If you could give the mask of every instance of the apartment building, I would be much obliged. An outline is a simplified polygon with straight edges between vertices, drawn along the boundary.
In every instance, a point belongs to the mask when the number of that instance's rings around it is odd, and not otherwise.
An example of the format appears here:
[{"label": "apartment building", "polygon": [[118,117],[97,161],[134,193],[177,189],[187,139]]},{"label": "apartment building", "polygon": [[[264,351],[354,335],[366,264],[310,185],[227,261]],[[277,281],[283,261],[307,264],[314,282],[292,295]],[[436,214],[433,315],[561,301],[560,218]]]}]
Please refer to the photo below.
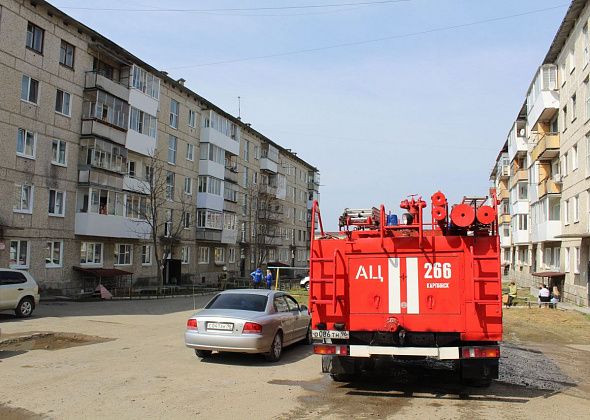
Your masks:
[{"label": "apartment building", "polygon": [[[254,241],[252,236],[238,234],[252,209],[241,209],[239,203],[247,196],[250,183],[266,182],[274,185],[280,172],[290,165],[313,182],[279,179],[285,194],[275,193],[275,200],[285,201],[287,185],[298,185],[301,209],[308,209],[310,200],[318,195],[319,180],[317,169],[186,87],[183,79],[175,80],[44,1],[5,0],[0,6],[0,127],[2,153],[0,157],[0,190],[6,199],[0,204],[0,266],[30,270],[42,288],[74,293],[93,288],[97,283],[151,285],[187,282],[214,283],[223,275],[238,275],[247,269],[245,262]],[[283,219],[279,207],[275,207],[278,233],[303,227],[307,236],[309,212],[300,213],[301,221]],[[267,245],[277,254],[265,255],[259,262],[286,261],[274,239]],[[305,239],[296,250],[305,262],[309,250]]]},{"label": "apartment building", "polygon": [[[499,187],[506,178],[505,164],[510,165],[508,181],[509,189],[510,232],[501,229],[505,279],[513,279],[535,292],[540,282],[559,288],[563,300],[584,305],[589,304],[590,208],[590,42],[588,35],[590,12],[589,2],[585,0],[573,0],[547,54],[529,86],[524,103],[511,129],[507,140],[496,160],[491,176],[492,183]],[[499,213],[500,227],[505,226],[506,220],[504,195]],[[500,186],[498,194],[507,194]]]}]

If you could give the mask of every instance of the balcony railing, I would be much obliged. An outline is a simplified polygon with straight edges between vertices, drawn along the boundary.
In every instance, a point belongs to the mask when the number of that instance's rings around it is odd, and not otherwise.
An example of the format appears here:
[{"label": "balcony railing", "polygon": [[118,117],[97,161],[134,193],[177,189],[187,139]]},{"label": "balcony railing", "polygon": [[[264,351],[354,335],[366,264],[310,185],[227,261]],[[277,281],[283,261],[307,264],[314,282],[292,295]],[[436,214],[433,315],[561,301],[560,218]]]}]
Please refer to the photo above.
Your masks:
[{"label": "balcony railing", "polygon": [[539,198],[541,198],[548,194],[561,194],[562,186],[560,183],[555,182],[550,178],[541,182],[538,187],[538,192]]},{"label": "balcony railing", "polygon": [[509,199],[510,195],[509,191],[506,189],[501,189],[497,194],[499,200],[502,200]]},{"label": "balcony railing", "polygon": [[509,178],[510,174],[510,169],[509,165],[502,165],[498,167],[498,177],[501,179],[505,179]]},{"label": "balcony railing", "polygon": [[85,74],[85,89],[93,89],[98,88],[103,90],[113,95],[126,101],[128,101],[129,97],[129,90],[127,85],[110,79],[104,75],[98,72],[94,71],[87,71]]},{"label": "balcony railing", "polygon": [[504,214],[499,217],[499,224],[509,224],[511,221],[511,216],[508,214]]},{"label": "balcony railing", "polygon": [[528,174],[527,170],[524,169],[520,169],[515,172],[512,176],[510,182],[510,188],[513,188],[518,182],[523,181],[527,181],[528,179]]},{"label": "balcony railing", "polygon": [[531,157],[533,161],[543,160],[547,160],[555,158],[559,156],[560,143],[560,139],[559,134],[555,133],[548,133],[541,135],[537,143],[532,150]]},{"label": "balcony railing", "polygon": [[237,167],[225,167],[224,178],[227,181],[234,183],[238,183],[238,172]]}]

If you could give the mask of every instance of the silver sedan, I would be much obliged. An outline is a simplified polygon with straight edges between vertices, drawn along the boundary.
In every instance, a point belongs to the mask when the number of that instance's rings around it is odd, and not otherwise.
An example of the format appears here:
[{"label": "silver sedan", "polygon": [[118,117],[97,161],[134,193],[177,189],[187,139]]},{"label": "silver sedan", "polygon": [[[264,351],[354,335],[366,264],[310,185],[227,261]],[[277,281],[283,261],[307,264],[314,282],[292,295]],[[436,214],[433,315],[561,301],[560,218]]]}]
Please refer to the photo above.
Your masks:
[{"label": "silver sedan", "polygon": [[201,358],[209,357],[213,351],[253,353],[263,353],[268,361],[279,361],[283,348],[298,341],[304,340],[311,345],[311,319],[306,305],[301,305],[291,296],[285,292],[260,289],[228,290],[216,295],[203,309],[188,319],[185,335],[185,343],[187,347],[195,349],[196,355]]}]

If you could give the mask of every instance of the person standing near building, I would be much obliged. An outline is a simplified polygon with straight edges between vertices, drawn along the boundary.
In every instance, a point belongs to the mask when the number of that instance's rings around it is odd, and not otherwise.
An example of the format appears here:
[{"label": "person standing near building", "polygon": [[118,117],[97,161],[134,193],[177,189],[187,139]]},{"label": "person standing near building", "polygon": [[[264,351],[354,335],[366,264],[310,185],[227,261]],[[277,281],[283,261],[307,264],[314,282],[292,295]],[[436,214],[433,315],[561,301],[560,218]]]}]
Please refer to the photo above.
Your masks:
[{"label": "person standing near building", "polygon": [[517,287],[514,281],[512,281],[509,285],[509,289],[508,298],[507,307],[511,307],[513,304],[514,299],[516,299],[517,295]]},{"label": "person standing near building", "polygon": [[265,277],[267,289],[271,289],[272,285],[273,277],[272,272],[269,270],[268,269]]},{"label": "person standing near building", "polygon": [[253,287],[256,289],[258,289],[262,280],[263,274],[261,269],[259,268],[258,267],[255,271],[250,274],[252,278],[253,282]]}]

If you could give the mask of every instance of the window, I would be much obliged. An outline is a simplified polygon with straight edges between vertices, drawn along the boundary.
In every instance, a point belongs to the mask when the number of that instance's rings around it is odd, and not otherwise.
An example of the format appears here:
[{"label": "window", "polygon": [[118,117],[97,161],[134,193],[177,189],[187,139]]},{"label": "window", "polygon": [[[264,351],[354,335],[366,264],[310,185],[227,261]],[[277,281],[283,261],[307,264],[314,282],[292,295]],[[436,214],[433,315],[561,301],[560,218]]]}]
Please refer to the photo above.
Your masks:
[{"label": "window", "polygon": [[29,77],[23,74],[21,84],[21,100],[38,105],[39,87],[39,82],[36,80]]},{"label": "window", "polygon": [[152,264],[152,246],[150,245],[143,245],[142,247],[141,260],[141,264],[145,266],[148,266]]},{"label": "window", "polygon": [[569,272],[570,270],[570,249],[566,247],[564,249],[564,270],[565,272]]},{"label": "window", "polygon": [[164,227],[164,236],[168,238],[172,236],[173,213],[173,209],[166,209],[166,221]]},{"label": "window", "polygon": [[231,263],[235,263],[236,261],[236,249],[234,248],[229,248],[228,253],[228,262]]},{"label": "window", "polygon": [[188,177],[185,177],[184,189],[184,193],[188,195],[192,195],[192,178]]},{"label": "window", "polygon": [[217,264],[221,264],[225,262],[225,248],[220,247],[216,247],[214,250],[214,262]]},{"label": "window", "polygon": [[190,161],[194,161],[194,145],[189,143],[187,144],[186,155],[186,160]]},{"label": "window", "polygon": [[250,143],[248,140],[244,140],[243,147],[243,157],[244,161],[248,162],[249,160],[249,149]]},{"label": "window", "polygon": [[221,212],[209,210],[197,210],[197,228],[204,228],[220,230],[224,229],[223,228],[223,213]]},{"label": "window", "polygon": [[526,231],[528,228],[528,215],[524,214],[519,214],[518,217],[518,230]]},{"label": "window", "polygon": [[244,167],[243,170],[243,180],[242,178],[243,183],[243,187],[248,187],[249,183],[249,169],[248,167]]},{"label": "window", "polygon": [[30,260],[29,253],[29,242],[24,240],[11,240],[10,243],[10,255],[9,268],[28,268]]},{"label": "window", "polygon": [[66,157],[67,148],[67,144],[64,140],[54,139],[52,142],[52,164],[63,166],[66,166],[67,162]]},{"label": "window", "polygon": [[28,21],[26,43],[26,47],[32,50],[41,54],[43,52],[44,30],[32,23]]},{"label": "window", "polygon": [[170,108],[170,126],[174,128],[178,128],[179,107],[179,103],[173,99],[171,99]]},{"label": "window", "polygon": [[575,248],[574,246],[573,258],[574,256],[574,265],[573,263],[574,274],[579,274],[580,272],[580,247],[576,246]]},{"label": "window", "polygon": [[182,221],[183,223],[183,228],[186,229],[190,229],[191,225],[191,213],[189,212],[184,212]]},{"label": "window", "polygon": [[584,57],[584,68],[590,61],[590,45],[588,31],[588,24],[585,24],[582,31],[583,35]]},{"label": "window", "polygon": [[194,128],[196,127],[196,112],[193,110],[189,110],[188,119],[188,123],[189,127]]},{"label": "window", "polygon": [[47,268],[52,268],[61,267],[63,262],[62,260],[63,248],[63,241],[47,241],[46,252],[47,250],[46,259],[46,264],[45,264]]},{"label": "window", "polygon": [[569,153],[571,161],[571,170],[573,171],[577,169],[578,167],[578,151],[577,144],[571,148]]},{"label": "window", "polygon": [[49,215],[56,216],[64,216],[65,210],[65,192],[54,190],[49,190],[49,202],[48,211]]},{"label": "window", "polygon": [[579,195],[577,195],[573,197],[573,219],[574,223],[578,223],[579,221]]},{"label": "window", "polygon": [[258,145],[254,145],[254,157],[256,160],[260,159],[260,146]]},{"label": "window", "polygon": [[577,117],[577,106],[576,101],[577,97],[575,93],[571,98],[571,121],[573,122]]},{"label": "window", "polygon": [[33,209],[33,185],[22,184],[24,185],[15,185],[15,205],[13,209],[15,212],[26,213],[32,213]]},{"label": "window", "polygon": [[568,127],[568,121],[569,123],[568,116],[568,110],[567,106],[564,106],[562,109],[562,119],[563,131],[565,131]]},{"label": "window", "polygon": [[569,224],[569,200],[565,200],[564,203],[564,224],[567,225]]},{"label": "window", "polygon": [[148,136],[153,138],[157,138],[157,118],[151,115],[133,107],[130,107],[130,124],[129,128],[134,131]]},{"label": "window", "polygon": [[67,42],[61,39],[60,56],[59,60],[60,64],[69,68],[73,68],[74,64],[74,55],[75,47]]},{"label": "window", "polygon": [[567,58],[567,68],[569,73],[572,74],[575,69],[575,52],[573,48],[569,51]]},{"label": "window", "polygon": [[222,192],[222,180],[213,177],[205,176],[199,176],[198,181],[198,192],[203,193],[207,193],[215,195],[221,196]]},{"label": "window", "polygon": [[208,264],[209,262],[209,248],[207,247],[199,247],[199,254],[198,263],[201,264]]},{"label": "window", "polygon": [[225,165],[225,150],[217,146],[210,143],[205,143],[201,146],[200,153],[200,160],[209,160],[217,163],[221,165]]},{"label": "window", "polygon": [[132,255],[132,244],[115,244],[115,265],[131,265]]},{"label": "window", "polygon": [[176,164],[176,157],[177,143],[178,139],[174,136],[170,135],[169,137],[168,146],[168,163],[172,164]]},{"label": "window", "polygon": [[153,180],[153,167],[149,165],[146,164],[144,168],[144,180],[147,182],[151,184]]},{"label": "window", "polygon": [[131,160],[128,160],[127,165],[127,172],[128,176],[133,177],[137,176],[136,175],[136,162]]},{"label": "window", "polygon": [[25,129],[19,128],[17,138],[17,145],[16,152],[17,156],[28,158],[35,159],[36,145],[36,134]]},{"label": "window", "polygon": [[185,265],[190,263],[190,247],[188,246],[182,246],[181,251],[181,264],[185,264]]},{"label": "window", "polygon": [[56,96],[55,107],[55,111],[66,116],[70,116],[70,108],[71,96],[70,94],[59,89],[57,89]]},{"label": "window", "polygon": [[147,72],[141,68],[134,65],[132,72],[132,81],[131,86],[139,90],[145,94],[155,99],[159,99],[159,95],[160,79]]},{"label": "window", "polygon": [[125,130],[129,129],[129,104],[125,101],[101,90],[91,91],[84,93],[83,114],[83,119],[96,119],[108,123]]},{"label": "window", "polygon": [[99,243],[81,242],[81,255],[80,264],[91,265],[102,265],[103,259],[103,243]]},{"label": "window", "polygon": [[174,198],[175,179],[175,175],[172,171],[167,171],[166,180],[166,198],[169,200],[173,200]]}]

